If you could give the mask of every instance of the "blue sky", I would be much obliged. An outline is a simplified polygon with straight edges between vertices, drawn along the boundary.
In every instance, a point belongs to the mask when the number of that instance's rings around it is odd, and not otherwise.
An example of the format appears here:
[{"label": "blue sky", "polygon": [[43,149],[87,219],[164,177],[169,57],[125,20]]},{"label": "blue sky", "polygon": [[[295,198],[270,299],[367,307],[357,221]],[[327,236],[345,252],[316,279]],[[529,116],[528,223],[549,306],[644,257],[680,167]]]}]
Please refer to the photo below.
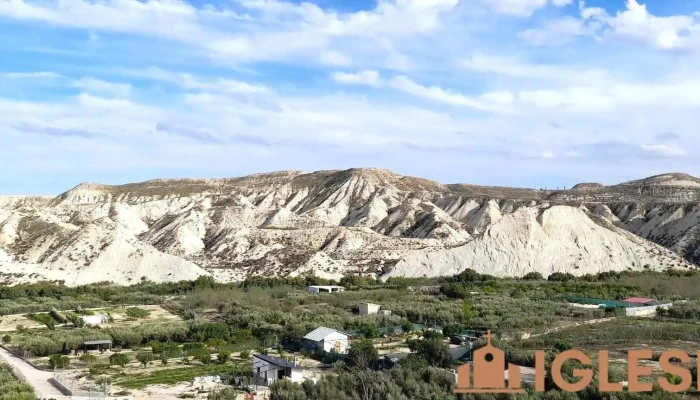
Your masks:
[{"label": "blue sky", "polygon": [[424,0],[340,1],[226,0],[217,2],[170,0],[0,0],[0,161],[0,194],[57,194],[82,182],[121,183],[168,177],[222,177],[289,169],[308,171],[357,167],[379,167],[440,181],[500,185],[563,187],[582,181],[616,182],[675,170],[700,175],[700,112],[700,1],[692,0],[594,0]]}]

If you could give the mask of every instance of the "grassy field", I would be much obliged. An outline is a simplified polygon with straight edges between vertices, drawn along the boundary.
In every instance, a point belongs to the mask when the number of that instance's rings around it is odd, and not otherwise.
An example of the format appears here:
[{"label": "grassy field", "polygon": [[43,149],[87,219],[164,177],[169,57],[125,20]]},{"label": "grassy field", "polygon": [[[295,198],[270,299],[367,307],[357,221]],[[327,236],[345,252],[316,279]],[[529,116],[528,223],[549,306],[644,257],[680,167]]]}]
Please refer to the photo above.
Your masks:
[{"label": "grassy field", "polygon": [[[242,366],[235,367],[231,364],[226,365],[220,365],[198,366],[184,367],[153,371],[148,373],[134,373],[127,375],[121,375],[114,377],[114,384],[127,389],[142,389],[150,385],[162,384],[166,385],[170,385],[182,382],[188,382],[197,377],[205,376],[224,375],[230,375],[234,373],[234,368],[240,374],[242,370]],[[246,366],[249,371],[251,366]]]}]

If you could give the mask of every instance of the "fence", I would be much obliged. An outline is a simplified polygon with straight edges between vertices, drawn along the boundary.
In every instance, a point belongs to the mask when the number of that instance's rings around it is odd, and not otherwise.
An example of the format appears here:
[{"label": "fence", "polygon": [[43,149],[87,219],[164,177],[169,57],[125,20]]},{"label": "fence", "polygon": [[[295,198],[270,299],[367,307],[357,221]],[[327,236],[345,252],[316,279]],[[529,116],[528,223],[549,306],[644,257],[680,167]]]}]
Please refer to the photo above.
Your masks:
[{"label": "fence", "polygon": [[53,375],[53,384],[66,395],[74,397],[78,397],[97,400],[102,399],[108,399],[108,391],[106,385],[102,385],[89,382],[82,382],[72,377],[75,372],[72,368],[67,370],[61,370],[55,369]]}]

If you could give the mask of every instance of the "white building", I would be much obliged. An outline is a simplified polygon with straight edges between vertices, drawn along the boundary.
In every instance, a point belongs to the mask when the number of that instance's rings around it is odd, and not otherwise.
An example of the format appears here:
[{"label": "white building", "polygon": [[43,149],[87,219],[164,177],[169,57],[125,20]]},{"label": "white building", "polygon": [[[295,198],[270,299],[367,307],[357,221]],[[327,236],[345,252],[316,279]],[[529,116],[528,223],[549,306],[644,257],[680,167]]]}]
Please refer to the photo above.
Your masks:
[{"label": "white building", "polygon": [[326,352],[332,353],[345,354],[349,346],[349,342],[348,335],[344,333],[331,328],[323,327],[319,327],[306,335],[304,338],[308,343]]},{"label": "white building", "polygon": [[359,313],[360,315],[364,315],[377,314],[379,310],[381,307],[381,305],[369,303],[361,303],[359,306]]},{"label": "white building", "polygon": [[108,322],[108,317],[105,315],[100,314],[96,315],[86,315],[80,316],[85,325],[100,325]]},{"label": "white building", "polygon": [[257,354],[253,354],[253,373],[256,378],[262,381],[264,385],[269,385],[279,380],[288,379],[296,383],[301,383],[303,380],[303,368],[297,364],[296,355],[293,361]]},{"label": "white building", "polygon": [[341,286],[309,286],[308,288],[308,292],[311,293],[334,293],[341,292],[345,290],[345,288]]}]

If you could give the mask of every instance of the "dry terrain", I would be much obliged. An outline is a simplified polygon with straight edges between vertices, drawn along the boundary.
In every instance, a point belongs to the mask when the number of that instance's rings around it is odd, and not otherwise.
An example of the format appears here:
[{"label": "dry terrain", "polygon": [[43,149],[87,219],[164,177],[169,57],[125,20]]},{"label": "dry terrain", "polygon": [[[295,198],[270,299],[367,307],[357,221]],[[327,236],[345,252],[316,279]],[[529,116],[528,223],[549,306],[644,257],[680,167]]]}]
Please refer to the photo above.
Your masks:
[{"label": "dry terrain", "polygon": [[71,286],[106,281],[127,285],[146,279],[154,281],[176,281],[210,275],[221,281],[239,281],[248,276],[295,276],[309,273],[336,279],[348,273],[359,272],[382,277],[452,275],[468,268],[498,276],[514,276],[536,271],[546,275],[556,272],[568,272],[578,275],[614,270],[689,268],[700,260],[700,179],[682,174],[667,174],[611,186],[587,183],[556,191],[476,186],[464,184],[447,185],[376,169],[306,172],[288,171],[253,175],[242,178],[161,180],[115,186],[84,183],[56,197],[0,197],[0,279],[7,283],[56,280]]}]

